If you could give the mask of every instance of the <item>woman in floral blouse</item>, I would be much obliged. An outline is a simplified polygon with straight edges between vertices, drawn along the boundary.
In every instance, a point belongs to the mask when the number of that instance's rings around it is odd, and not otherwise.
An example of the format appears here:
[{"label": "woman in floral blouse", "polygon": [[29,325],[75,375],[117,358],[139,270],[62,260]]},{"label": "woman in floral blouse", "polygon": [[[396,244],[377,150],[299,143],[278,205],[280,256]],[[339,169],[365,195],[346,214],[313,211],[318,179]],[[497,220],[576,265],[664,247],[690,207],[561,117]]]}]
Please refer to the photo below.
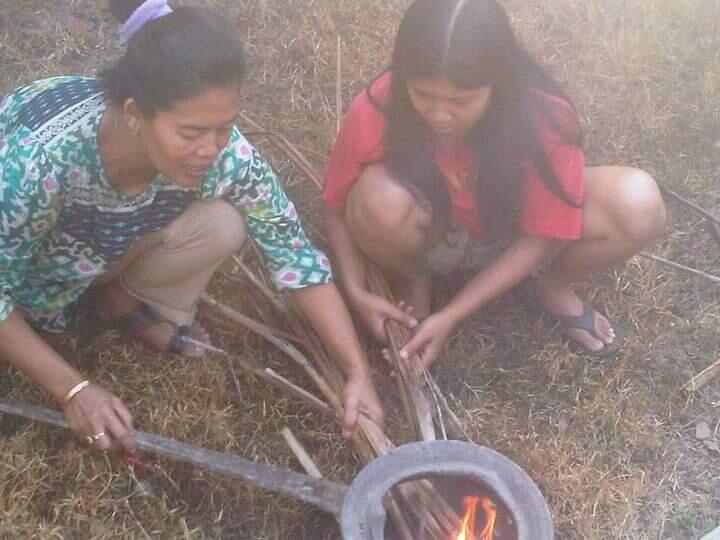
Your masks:
[{"label": "woman in floral blouse", "polygon": [[111,2],[115,14],[120,14],[128,47],[121,59],[98,78],[58,77],[34,82],[12,92],[0,102],[0,358],[21,369],[60,402],[71,427],[99,449],[109,449],[115,441],[132,448],[131,415],[121,401],[101,387],[90,383],[39,336],[63,331],[72,323],[80,297],[92,286],[99,314],[159,349],[195,356],[203,352],[186,341],[185,336],[208,342],[208,334],[195,320],[195,305],[217,266],[249,237],[260,247],[277,288],[287,289],[333,355],[338,358],[346,372],[344,434],[349,437],[361,412],[381,423],[383,414],[364,357],[347,311],[333,283],[328,258],[308,241],[292,203],[288,200],[270,167],[232,124],[241,107],[240,84],[245,73],[244,53],[235,31],[218,16],[200,9],[182,8],[172,12],[162,0]]}]

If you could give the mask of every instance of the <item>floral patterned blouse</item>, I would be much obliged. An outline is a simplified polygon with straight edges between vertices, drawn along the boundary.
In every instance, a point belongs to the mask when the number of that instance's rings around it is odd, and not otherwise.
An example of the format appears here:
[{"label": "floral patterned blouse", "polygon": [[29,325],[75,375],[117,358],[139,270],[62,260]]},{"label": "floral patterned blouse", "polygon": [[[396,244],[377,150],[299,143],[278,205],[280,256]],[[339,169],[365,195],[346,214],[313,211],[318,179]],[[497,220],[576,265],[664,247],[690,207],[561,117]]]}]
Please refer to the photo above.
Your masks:
[{"label": "floral patterned blouse", "polygon": [[233,129],[230,140],[206,175],[199,188],[182,188],[159,174],[140,195],[122,195],[108,184],[100,159],[97,139],[100,121],[107,105],[99,78],[57,77],[34,82],[13,92],[0,101],[0,325],[18,305],[37,327],[50,331],[62,331],[72,322],[79,298],[92,282],[125,254],[132,242],[145,233],[164,228],[194,200],[222,198],[233,204],[244,217],[250,236],[260,247],[277,288],[298,288],[330,282],[332,277],[327,257],[310,243],[302,228],[294,205],[288,200],[271,168],[237,129]]}]

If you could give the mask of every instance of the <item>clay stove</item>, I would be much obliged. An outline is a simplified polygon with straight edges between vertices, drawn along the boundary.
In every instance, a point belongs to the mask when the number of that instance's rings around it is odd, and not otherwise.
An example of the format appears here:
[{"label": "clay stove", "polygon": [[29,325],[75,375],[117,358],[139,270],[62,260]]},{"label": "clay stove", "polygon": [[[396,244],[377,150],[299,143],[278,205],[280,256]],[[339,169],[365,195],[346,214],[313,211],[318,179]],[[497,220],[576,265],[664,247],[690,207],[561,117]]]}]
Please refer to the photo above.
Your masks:
[{"label": "clay stove", "polygon": [[341,515],[341,527],[344,540],[385,540],[386,513],[382,503],[383,496],[394,486],[413,479],[440,479],[439,485],[459,478],[459,485],[467,486],[474,484],[481,487],[485,493],[490,493],[498,507],[503,507],[504,519],[511,522],[512,533],[506,537],[515,540],[552,540],[554,536],[552,520],[546,501],[532,479],[517,465],[508,458],[493,450],[474,444],[457,441],[430,441],[404,445],[368,464],[353,481],[344,499]]}]

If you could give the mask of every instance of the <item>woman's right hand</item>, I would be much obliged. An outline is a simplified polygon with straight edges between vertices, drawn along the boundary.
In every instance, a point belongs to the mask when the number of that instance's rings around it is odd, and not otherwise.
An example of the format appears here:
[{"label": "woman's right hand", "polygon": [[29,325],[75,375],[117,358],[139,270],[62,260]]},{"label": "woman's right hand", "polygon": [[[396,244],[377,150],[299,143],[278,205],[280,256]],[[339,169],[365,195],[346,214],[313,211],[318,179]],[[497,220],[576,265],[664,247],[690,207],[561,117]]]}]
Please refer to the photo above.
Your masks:
[{"label": "woman's right hand", "polygon": [[386,343],[387,339],[385,331],[385,320],[394,320],[410,329],[414,328],[418,325],[418,321],[410,314],[411,309],[406,308],[402,303],[395,305],[382,297],[366,291],[359,291],[352,295],[352,304],[355,310],[373,337],[378,341],[382,343]]},{"label": "woman's right hand", "polygon": [[25,320],[23,313],[19,310],[14,309],[5,321],[0,321],[0,362],[4,361],[19,369],[48,392],[61,405],[70,428],[85,440],[94,435],[93,446],[98,449],[107,450],[119,444],[128,449],[132,449],[135,443],[132,433],[132,417],[122,402],[106,390],[94,384],[87,384],[80,373],[57,353]]},{"label": "woman's right hand", "polygon": [[91,384],[73,396],[64,408],[64,413],[70,428],[84,440],[90,437],[96,440],[91,444],[99,450],[106,451],[119,445],[131,451],[135,445],[135,441],[132,435],[132,419],[131,415],[121,400],[100,386]]}]

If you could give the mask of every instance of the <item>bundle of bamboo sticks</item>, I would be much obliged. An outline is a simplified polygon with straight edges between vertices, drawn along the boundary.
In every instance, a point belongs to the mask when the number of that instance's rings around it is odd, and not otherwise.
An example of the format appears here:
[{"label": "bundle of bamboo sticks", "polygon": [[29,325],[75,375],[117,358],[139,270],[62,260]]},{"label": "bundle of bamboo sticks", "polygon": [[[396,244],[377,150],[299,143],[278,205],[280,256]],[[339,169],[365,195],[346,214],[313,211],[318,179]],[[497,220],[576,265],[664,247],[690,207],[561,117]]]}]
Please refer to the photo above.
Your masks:
[{"label": "bundle of bamboo sticks", "polygon": [[[306,321],[289,305],[288,319],[292,330],[304,339],[304,352],[276,333],[275,329],[258,322],[225,305],[208,295],[204,295],[202,301],[225,316],[262,336],[286,354],[305,371],[323,396],[325,401],[306,391],[268,368],[249,366],[247,362],[237,361],[237,367],[250,372],[279,387],[293,397],[302,401],[327,414],[342,417],[342,391],[344,383],[344,376],[339,364],[330,357]],[[432,539],[446,539],[459,527],[459,519],[453,510],[434,489],[429,481],[416,481],[400,486],[388,495],[385,502],[388,513],[394,525],[397,537],[409,540],[418,536],[409,524],[415,522],[424,523]],[[393,444],[378,425],[362,415],[352,441],[361,459],[366,463],[394,448]],[[434,428],[432,419],[429,414],[429,405],[425,403],[418,385],[411,389],[401,382],[402,393],[413,395],[414,400],[407,400],[404,405],[413,412],[412,402],[422,403],[414,416],[423,427],[425,441],[434,438]]]},{"label": "bundle of bamboo sticks", "polygon": [[[284,332],[255,320],[205,294],[201,299],[205,304],[237,323],[263,337],[293,360],[309,377],[324,400],[299,387],[270,369],[239,362],[234,366],[250,372],[279,387],[295,398],[300,399],[322,412],[342,417],[342,395],[345,377],[339,363],[330,356],[313,330],[288,298],[274,293],[260,267],[254,269],[245,259],[246,251],[235,257],[236,272],[241,272],[278,312],[286,317],[291,332]],[[414,426],[418,439],[428,441],[438,438],[436,427],[443,439],[449,430],[453,435],[469,440],[460,420],[452,410],[430,373],[422,367],[417,357],[405,361],[399,357],[398,350],[409,338],[408,330],[397,323],[387,322],[386,332],[391,352],[392,367],[398,375],[396,379],[408,421]],[[402,540],[411,540],[421,535],[438,540],[448,540],[459,530],[460,521],[455,511],[429,480],[415,480],[395,487],[386,496],[384,503],[394,527],[396,537]],[[352,441],[361,459],[366,463],[395,447],[380,427],[370,419],[361,415]],[[281,151],[320,189],[322,182],[305,157],[284,137],[253,124],[255,130],[245,132],[250,136],[262,136]],[[369,290],[394,302],[390,289],[381,273],[368,263],[367,276]],[[424,531],[414,530],[410,523],[423,523]]]}]

